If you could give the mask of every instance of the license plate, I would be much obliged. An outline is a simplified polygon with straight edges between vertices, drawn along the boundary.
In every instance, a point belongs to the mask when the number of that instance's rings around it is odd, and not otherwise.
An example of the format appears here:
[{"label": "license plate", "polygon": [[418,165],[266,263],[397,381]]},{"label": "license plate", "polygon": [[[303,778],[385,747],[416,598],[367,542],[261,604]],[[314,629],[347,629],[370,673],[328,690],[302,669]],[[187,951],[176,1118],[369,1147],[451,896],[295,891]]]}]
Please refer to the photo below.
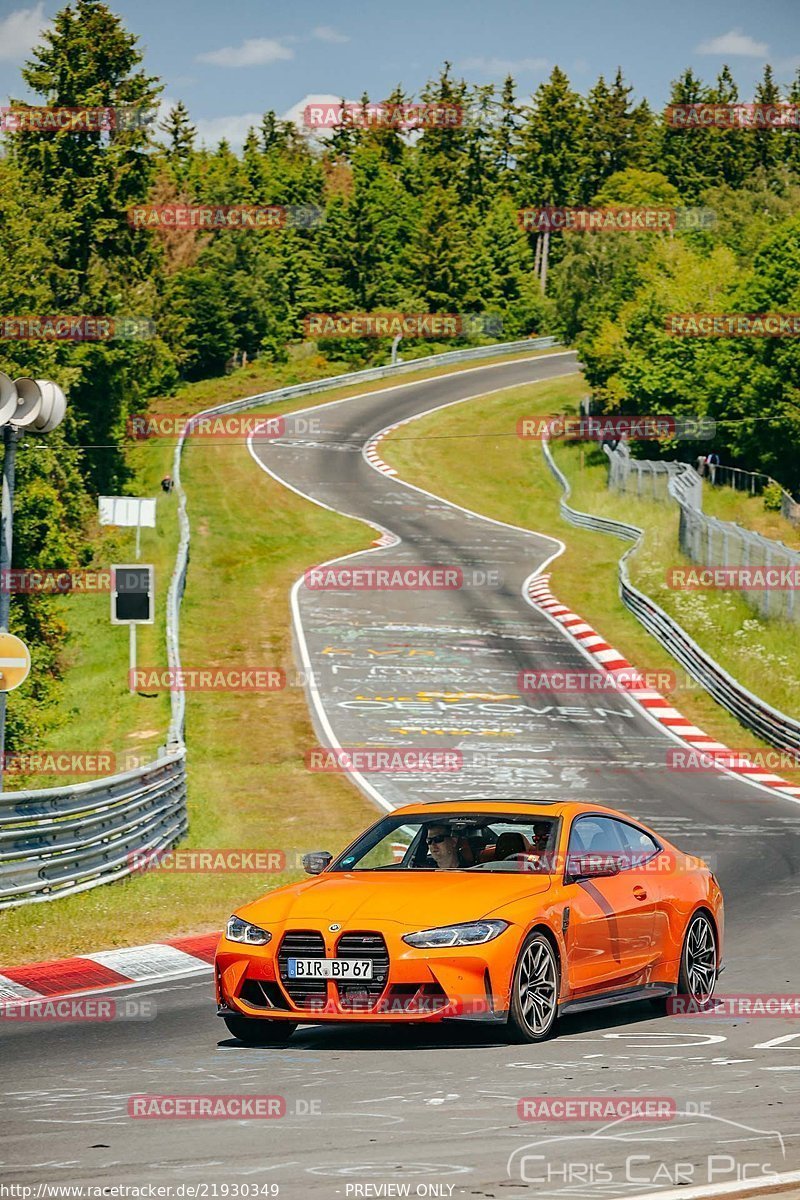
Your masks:
[{"label": "license plate", "polygon": [[349,959],[317,959],[289,958],[287,964],[289,979],[322,979],[367,980],[372,979],[373,971],[373,964],[371,960]]}]

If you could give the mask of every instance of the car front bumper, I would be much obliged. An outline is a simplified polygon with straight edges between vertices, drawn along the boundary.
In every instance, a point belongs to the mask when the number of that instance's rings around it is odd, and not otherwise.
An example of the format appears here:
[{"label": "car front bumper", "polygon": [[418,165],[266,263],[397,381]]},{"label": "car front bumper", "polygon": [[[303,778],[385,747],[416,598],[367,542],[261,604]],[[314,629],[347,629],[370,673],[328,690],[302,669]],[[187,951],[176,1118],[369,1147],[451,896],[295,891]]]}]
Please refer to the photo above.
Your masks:
[{"label": "car front bumper", "polygon": [[494,1023],[506,1021],[509,999],[510,975],[516,956],[516,938],[510,929],[498,938],[479,947],[456,947],[443,950],[409,948],[399,937],[385,936],[389,960],[383,981],[361,991],[355,986],[326,980],[315,995],[299,999],[286,979],[279,960],[280,936],[265,947],[245,946],[221,938],[215,962],[215,981],[219,1015],[235,1015],[298,1023],[347,1022],[432,1023],[455,1019]]}]

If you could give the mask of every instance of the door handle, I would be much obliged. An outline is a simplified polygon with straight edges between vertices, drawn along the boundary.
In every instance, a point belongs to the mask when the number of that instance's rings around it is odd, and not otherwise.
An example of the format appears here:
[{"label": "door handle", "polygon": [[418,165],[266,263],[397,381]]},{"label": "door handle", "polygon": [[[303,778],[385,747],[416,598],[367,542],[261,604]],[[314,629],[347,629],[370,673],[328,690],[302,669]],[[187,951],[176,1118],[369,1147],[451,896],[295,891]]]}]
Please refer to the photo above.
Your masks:
[{"label": "door handle", "polygon": [[634,897],[638,900],[643,900],[647,899],[647,893],[644,888],[639,885],[635,885],[633,889],[633,893]]}]

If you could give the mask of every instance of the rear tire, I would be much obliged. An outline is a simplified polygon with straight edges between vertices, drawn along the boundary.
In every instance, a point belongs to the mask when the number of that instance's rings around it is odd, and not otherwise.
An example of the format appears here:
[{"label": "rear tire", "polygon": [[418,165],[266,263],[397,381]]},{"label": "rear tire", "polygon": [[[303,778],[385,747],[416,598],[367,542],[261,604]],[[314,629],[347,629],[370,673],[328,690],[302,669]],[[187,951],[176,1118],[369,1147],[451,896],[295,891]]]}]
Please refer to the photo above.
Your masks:
[{"label": "rear tire", "polygon": [[551,1035],[557,1021],[560,975],[557,955],[551,943],[541,932],[530,933],[522,945],[513,976],[507,1029],[510,1042],[531,1043],[542,1041]]},{"label": "rear tire", "polygon": [[296,1023],[263,1019],[242,1017],[237,1015],[225,1015],[223,1019],[229,1032],[242,1043],[252,1046],[275,1046],[284,1045],[297,1027]]},{"label": "rear tire", "polygon": [[717,943],[713,922],[709,914],[703,910],[694,914],[687,928],[681,954],[678,987],[678,994],[690,998],[695,1004],[702,1006],[711,1000],[716,986],[718,959]]}]

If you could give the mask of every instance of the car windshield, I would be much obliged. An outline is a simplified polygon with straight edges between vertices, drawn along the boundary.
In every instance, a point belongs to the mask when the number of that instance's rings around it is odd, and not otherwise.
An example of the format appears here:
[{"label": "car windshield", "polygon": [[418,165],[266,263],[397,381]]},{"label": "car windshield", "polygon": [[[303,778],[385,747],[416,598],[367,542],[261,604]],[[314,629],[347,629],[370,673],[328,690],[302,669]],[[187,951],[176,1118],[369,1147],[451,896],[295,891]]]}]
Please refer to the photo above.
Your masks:
[{"label": "car windshield", "polygon": [[533,871],[539,873],[551,873],[558,839],[558,819],[533,813],[529,816],[494,814],[448,814],[442,816],[428,815],[410,818],[387,817],[367,831],[329,867],[329,871],[461,870],[499,873]]}]

